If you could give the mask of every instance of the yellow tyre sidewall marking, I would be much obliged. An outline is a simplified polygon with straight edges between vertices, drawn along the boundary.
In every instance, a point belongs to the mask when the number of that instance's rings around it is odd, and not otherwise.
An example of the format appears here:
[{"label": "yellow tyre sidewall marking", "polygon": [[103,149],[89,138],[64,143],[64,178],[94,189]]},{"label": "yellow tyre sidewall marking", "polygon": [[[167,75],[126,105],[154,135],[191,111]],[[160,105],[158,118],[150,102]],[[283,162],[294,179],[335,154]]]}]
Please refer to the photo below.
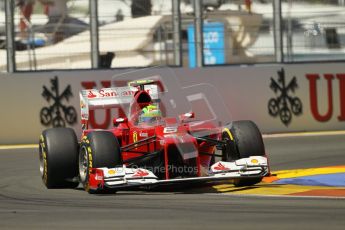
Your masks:
[{"label": "yellow tyre sidewall marking", "polygon": [[46,151],[45,140],[42,134],[40,137],[40,140],[41,148],[43,159],[43,176],[42,178],[44,183],[47,184],[48,180],[48,170],[47,155]]},{"label": "yellow tyre sidewall marking", "polygon": [[88,140],[87,136],[84,136],[82,139],[82,144],[85,149],[87,153],[88,159],[88,172],[85,179],[84,186],[85,190],[88,191],[89,191],[90,187],[89,186],[89,176],[92,172],[93,162],[92,151],[92,147],[91,149],[89,138]]},{"label": "yellow tyre sidewall marking", "polygon": [[235,141],[234,140],[233,136],[231,132],[228,128],[224,128],[223,131],[224,132],[226,132],[229,136],[231,140],[231,141]]}]

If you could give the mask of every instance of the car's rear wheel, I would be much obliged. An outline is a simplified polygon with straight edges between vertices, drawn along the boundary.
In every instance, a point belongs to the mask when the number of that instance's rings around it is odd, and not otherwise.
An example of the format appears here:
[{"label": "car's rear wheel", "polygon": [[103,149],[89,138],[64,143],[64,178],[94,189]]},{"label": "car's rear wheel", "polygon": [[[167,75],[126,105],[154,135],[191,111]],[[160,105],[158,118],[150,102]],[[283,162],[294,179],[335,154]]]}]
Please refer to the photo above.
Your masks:
[{"label": "car's rear wheel", "polygon": [[[265,150],[263,141],[261,133],[259,129],[253,121],[234,121],[229,128],[225,128],[222,134],[222,139],[228,143],[222,152],[223,156],[223,160],[227,161],[231,161],[243,158],[247,158],[251,156],[265,156]],[[261,182],[262,178],[245,178],[243,179],[239,179],[234,181],[235,186],[249,186]]]},{"label": "car's rear wheel", "polygon": [[83,185],[85,190],[90,193],[95,193],[101,190],[92,188],[90,188],[89,177],[90,173],[93,168],[99,168],[103,167],[112,168],[120,166],[120,168],[123,164],[120,147],[119,143],[117,139],[111,132],[103,131],[95,131],[91,132],[82,138],[79,154],[79,175],[80,181]]},{"label": "car's rear wheel", "polygon": [[40,137],[39,144],[40,171],[43,182],[47,188],[73,188],[77,187],[79,183],[77,179],[78,172],[77,165],[78,145],[77,138],[72,128],[51,128],[53,129],[48,129],[43,132]]}]

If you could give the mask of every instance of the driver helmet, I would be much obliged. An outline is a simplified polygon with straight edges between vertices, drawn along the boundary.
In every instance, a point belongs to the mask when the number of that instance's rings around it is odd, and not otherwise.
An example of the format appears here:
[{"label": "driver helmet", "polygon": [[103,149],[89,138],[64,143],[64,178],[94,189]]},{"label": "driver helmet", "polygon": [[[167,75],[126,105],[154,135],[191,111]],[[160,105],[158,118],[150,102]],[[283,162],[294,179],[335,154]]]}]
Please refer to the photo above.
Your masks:
[{"label": "driver helmet", "polygon": [[149,105],[143,108],[139,117],[139,122],[153,122],[159,120],[161,117],[161,112],[157,106],[155,105]]}]

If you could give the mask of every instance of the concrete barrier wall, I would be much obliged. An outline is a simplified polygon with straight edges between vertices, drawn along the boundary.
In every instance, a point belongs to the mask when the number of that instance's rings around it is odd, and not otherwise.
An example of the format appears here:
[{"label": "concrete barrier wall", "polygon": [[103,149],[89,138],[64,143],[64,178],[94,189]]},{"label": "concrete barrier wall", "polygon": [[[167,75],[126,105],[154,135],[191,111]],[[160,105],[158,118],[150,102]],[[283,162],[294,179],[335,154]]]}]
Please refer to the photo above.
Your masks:
[{"label": "concrete barrier wall", "polygon": [[[213,84],[229,108],[232,120],[248,119],[253,120],[258,124],[263,133],[270,133],[329,130],[341,130],[345,128],[345,65],[341,63],[327,64],[262,65],[258,66],[215,67],[196,69],[178,68],[172,69],[182,85],[186,86],[200,83]],[[66,71],[31,73],[0,74],[0,104],[1,108],[0,127],[0,144],[31,143],[37,143],[40,132],[53,125],[44,126],[45,122],[49,121],[49,115],[46,108],[59,103],[66,108],[67,116],[61,114],[66,126],[75,128],[79,136],[80,132],[79,90],[87,88],[97,88],[108,87],[113,76],[130,70],[92,70],[88,71]],[[114,112],[97,111],[92,123],[95,128],[109,127]],[[73,109],[77,112],[77,122],[73,122]],[[54,82],[58,82],[58,92],[52,87]],[[42,110],[43,115],[39,116]]]}]

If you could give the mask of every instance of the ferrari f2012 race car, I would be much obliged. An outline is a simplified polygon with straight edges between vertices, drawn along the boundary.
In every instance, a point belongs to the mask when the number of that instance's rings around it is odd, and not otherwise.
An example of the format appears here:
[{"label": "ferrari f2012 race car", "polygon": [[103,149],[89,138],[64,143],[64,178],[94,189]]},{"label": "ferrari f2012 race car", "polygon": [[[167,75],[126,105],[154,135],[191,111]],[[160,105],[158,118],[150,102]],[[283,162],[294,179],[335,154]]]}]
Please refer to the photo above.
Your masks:
[{"label": "ferrari f2012 race car", "polygon": [[[269,166],[261,134],[257,126],[251,121],[234,121],[219,128],[211,122],[194,120],[195,114],[189,111],[176,117],[168,117],[165,113],[166,108],[161,103],[159,88],[157,82],[150,80],[129,82],[127,86],[98,89],[82,90],[80,94],[82,133],[80,142],[72,128],[53,128],[45,130],[40,137],[39,146],[40,170],[43,182],[47,188],[75,188],[81,183],[86,191],[90,193],[96,193],[106,191],[116,191],[133,187],[142,187],[149,188],[162,185],[207,182],[224,180],[233,182],[237,186],[246,186],[258,183],[269,173]],[[89,128],[89,110],[111,108],[119,106],[128,110],[128,114],[114,119],[112,128],[105,130],[97,130]]]}]

